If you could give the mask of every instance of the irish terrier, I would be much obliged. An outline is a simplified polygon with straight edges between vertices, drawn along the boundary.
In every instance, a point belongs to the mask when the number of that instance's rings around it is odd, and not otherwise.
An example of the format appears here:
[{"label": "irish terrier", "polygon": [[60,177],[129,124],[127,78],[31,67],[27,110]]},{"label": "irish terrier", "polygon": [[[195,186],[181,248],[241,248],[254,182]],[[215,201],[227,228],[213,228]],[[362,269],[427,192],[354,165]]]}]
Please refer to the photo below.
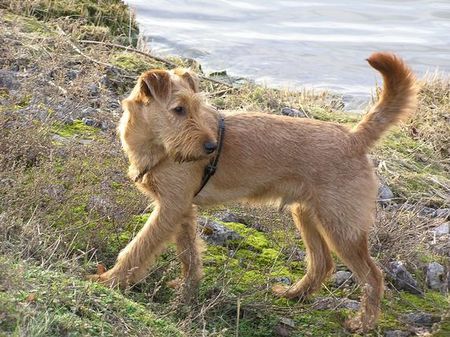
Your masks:
[{"label": "irish terrier", "polygon": [[293,218],[307,249],[308,263],[305,276],[290,287],[277,285],[272,288],[276,295],[291,298],[303,298],[318,289],[334,267],[331,251],[335,252],[356,276],[364,289],[360,312],[346,324],[352,330],[365,331],[372,328],[377,320],[383,289],[383,275],[368,253],[368,232],[374,220],[374,216],[378,183],[367,155],[368,151],[388,128],[416,109],[418,88],[414,74],[401,59],[391,53],[374,53],[367,61],[383,75],[384,85],[379,101],[353,130],[334,123],[253,112],[223,113],[208,105],[198,90],[197,78],[189,72],[179,69],[171,71],[151,70],[142,74],[130,95],[122,103],[124,112],[119,127],[121,142],[130,162],[129,175],[136,183],[137,187],[154,201],[155,208],[147,222],[132,241],[121,251],[113,268],[100,273],[92,278],[109,285],[126,286],[144,279],[155,260],[169,241],[175,241],[183,269],[183,294],[186,301],[195,296],[202,273],[202,267],[196,223],[195,205],[207,206],[237,200],[267,203],[291,207]]}]

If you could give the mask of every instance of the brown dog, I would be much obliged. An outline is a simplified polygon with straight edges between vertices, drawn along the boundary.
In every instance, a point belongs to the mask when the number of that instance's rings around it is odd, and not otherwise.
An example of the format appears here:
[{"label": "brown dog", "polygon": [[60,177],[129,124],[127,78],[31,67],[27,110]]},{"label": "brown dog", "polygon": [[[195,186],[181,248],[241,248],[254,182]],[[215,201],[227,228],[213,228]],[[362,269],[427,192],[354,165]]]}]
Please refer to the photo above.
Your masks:
[{"label": "brown dog", "polygon": [[[224,114],[225,131],[222,144],[218,144],[221,115],[204,101],[198,90],[196,79],[188,72],[179,69],[172,71],[152,70],[142,74],[130,96],[122,102],[124,111],[119,128],[122,144],[130,162],[129,174],[139,189],[154,201],[155,209],[138,235],[120,252],[115,267],[93,278],[107,284],[125,286],[142,280],[167,243],[174,239],[182,263],[184,276],[183,293],[186,301],[195,295],[202,274],[194,204],[204,206],[223,203],[234,200],[241,200],[291,206],[294,220],[307,247],[308,261],[307,274],[291,287],[277,285],[273,289],[276,295],[291,298],[305,297],[319,288],[334,266],[330,251],[334,251],[358,278],[364,289],[360,313],[347,324],[350,329],[365,331],[372,328],[378,317],[380,301],[383,293],[383,276],[368,253],[368,232],[374,220],[377,181],[366,153],[389,127],[416,109],[418,89],[414,75],[401,59],[390,53],[375,53],[368,60],[369,64],[383,74],[384,86],[380,100],[353,130],[337,124],[308,119],[300,119],[260,113],[246,113]],[[217,145],[222,145],[217,172],[198,194],[206,165],[217,155]]]}]

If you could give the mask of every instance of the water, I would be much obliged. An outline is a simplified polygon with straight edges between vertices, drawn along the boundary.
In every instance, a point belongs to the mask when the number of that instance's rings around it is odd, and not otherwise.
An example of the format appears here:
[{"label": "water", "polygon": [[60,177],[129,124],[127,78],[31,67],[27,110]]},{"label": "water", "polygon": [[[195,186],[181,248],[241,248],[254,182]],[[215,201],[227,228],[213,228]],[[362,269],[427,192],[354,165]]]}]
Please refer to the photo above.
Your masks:
[{"label": "water", "polygon": [[247,77],[269,86],[296,89],[303,87],[312,87],[340,92],[352,97],[367,97],[379,80],[364,60],[374,51],[385,50],[397,52],[420,74],[438,70],[444,72],[450,72],[450,0],[424,0],[420,1],[404,0],[340,0],[298,1],[292,0],[276,1],[246,0],[181,0],[163,1],[128,0],[129,4],[134,8],[140,26],[153,52],[162,55],[172,54],[193,58],[199,61],[206,71],[226,70],[230,75]]}]

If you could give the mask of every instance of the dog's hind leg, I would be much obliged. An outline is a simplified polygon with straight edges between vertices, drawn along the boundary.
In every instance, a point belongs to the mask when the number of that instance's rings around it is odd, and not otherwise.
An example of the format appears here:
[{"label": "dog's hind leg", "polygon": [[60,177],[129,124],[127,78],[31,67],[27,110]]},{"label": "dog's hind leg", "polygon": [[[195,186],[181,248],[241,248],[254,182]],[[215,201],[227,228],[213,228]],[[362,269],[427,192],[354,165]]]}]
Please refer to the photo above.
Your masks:
[{"label": "dog's hind leg", "polygon": [[364,332],[372,329],[378,318],[380,309],[380,303],[383,293],[383,277],[381,272],[372,259],[369,254],[368,247],[367,231],[360,228],[349,228],[338,222],[331,227],[324,225],[326,239],[332,249],[357,277],[360,283],[364,287],[364,291],[361,302],[361,309],[356,317],[346,322],[347,328],[352,331],[360,331]]},{"label": "dog's hind leg", "polygon": [[318,230],[319,223],[316,217],[310,210],[299,205],[292,206],[292,216],[297,227],[301,232],[302,238],[307,250],[307,271],[303,278],[291,286],[275,285],[272,290],[276,295],[288,298],[304,298],[319,288],[326,277],[330,274],[334,267],[334,264],[327,245],[321,234]]}]

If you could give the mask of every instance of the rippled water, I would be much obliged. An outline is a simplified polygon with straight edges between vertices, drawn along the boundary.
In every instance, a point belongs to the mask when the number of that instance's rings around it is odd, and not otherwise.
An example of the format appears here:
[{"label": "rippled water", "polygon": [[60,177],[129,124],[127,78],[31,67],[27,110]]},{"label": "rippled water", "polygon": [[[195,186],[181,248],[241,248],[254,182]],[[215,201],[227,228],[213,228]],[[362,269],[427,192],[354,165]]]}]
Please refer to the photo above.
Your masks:
[{"label": "rippled water", "polygon": [[140,0],[127,1],[135,10],[137,18],[153,52],[160,54],[174,54],[197,59],[207,71],[226,70],[232,75],[248,77],[271,86],[280,86],[290,88],[310,87],[325,88],[357,96],[367,96],[371,91],[377,79],[374,72],[369,69],[364,60],[372,52],[378,50],[390,50],[401,54],[419,74],[437,70],[450,72],[450,0],[441,1],[381,0],[339,0],[298,1],[292,0],[277,1],[245,0],[173,0],[169,1],[159,0],[148,1]]}]

